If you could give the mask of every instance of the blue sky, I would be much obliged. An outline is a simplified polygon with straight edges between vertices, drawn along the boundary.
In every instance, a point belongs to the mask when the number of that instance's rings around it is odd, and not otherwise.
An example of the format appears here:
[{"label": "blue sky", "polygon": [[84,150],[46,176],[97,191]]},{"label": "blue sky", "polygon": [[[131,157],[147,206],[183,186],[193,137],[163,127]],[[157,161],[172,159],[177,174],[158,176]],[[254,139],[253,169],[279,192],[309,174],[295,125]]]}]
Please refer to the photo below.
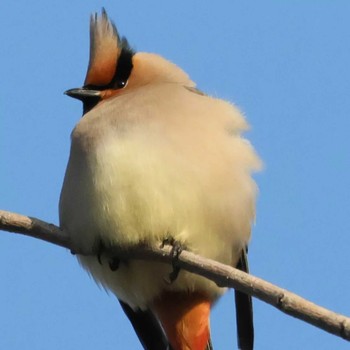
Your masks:
[{"label": "blue sky", "polygon": [[[16,0],[0,3],[0,37],[2,48],[0,70],[0,208],[33,216],[58,224],[57,204],[69,150],[69,134],[81,115],[81,104],[63,95],[64,90],[82,85],[88,61],[88,26],[90,13],[104,6],[119,28],[136,50],[159,53],[185,69],[204,92],[235,102],[246,115],[253,129],[247,134],[266,164],[264,171],[256,176],[260,191],[257,209],[257,218],[249,253],[252,273],[337,312],[350,315],[349,291],[350,287],[350,226],[349,222],[350,202],[350,39],[350,3],[346,1],[218,1],[214,2],[190,1],[66,1],[53,2]],[[114,297],[99,289],[66,250],[34,239],[0,232],[0,349],[140,349],[138,342]],[[260,301],[255,301],[256,349],[347,349],[348,343],[302,322],[287,316]],[[229,292],[219,303],[212,314],[212,329],[215,349],[227,349],[236,347],[233,293]]]}]

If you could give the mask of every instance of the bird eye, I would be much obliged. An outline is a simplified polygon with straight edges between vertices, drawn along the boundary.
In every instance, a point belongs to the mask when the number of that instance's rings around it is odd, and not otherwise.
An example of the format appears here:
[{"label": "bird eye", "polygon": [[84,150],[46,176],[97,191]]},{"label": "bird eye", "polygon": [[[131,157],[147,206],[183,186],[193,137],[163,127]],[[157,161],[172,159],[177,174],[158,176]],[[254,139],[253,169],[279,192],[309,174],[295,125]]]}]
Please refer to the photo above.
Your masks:
[{"label": "bird eye", "polygon": [[128,81],[122,80],[120,80],[116,82],[116,87],[117,89],[121,89],[126,87]]}]

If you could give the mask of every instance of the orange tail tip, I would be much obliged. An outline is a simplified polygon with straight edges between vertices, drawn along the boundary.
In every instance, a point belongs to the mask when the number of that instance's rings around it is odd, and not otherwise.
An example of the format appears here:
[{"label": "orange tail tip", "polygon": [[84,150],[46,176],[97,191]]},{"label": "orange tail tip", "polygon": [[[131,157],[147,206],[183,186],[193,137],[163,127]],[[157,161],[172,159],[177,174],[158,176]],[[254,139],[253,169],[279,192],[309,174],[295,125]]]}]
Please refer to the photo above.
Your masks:
[{"label": "orange tail tip", "polygon": [[209,321],[211,302],[207,297],[200,293],[172,292],[165,292],[155,303],[154,310],[161,323],[174,350],[205,350],[210,340],[210,332]]}]

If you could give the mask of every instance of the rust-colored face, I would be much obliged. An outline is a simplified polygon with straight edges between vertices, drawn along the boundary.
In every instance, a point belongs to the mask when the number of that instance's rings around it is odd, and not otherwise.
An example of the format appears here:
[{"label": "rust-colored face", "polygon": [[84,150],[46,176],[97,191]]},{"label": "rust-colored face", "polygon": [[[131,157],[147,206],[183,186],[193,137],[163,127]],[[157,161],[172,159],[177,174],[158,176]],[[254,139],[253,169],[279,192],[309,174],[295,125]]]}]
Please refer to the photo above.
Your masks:
[{"label": "rust-colored face", "polygon": [[90,56],[88,68],[83,88],[77,89],[72,89],[67,91],[67,95],[79,99],[83,102],[84,114],[90,110],[102,100],[106,99],[116,94],[125,87],[130,76],[133,66],[133,57],[134,53],[130,48],[126,39],[119,37],[116,27],[109,19],[103,8],[101,17],[96,14],[91,16],[90,25]]}]

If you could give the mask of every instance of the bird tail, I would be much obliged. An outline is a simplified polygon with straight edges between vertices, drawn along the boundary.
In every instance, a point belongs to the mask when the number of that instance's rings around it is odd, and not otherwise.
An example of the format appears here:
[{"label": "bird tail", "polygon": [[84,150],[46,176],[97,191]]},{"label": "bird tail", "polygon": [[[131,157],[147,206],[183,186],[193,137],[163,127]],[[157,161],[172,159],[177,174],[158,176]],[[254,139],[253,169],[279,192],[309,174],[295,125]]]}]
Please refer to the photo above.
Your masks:
[{"label": "bird tail", "polygon": [[212,350],[213,348],[210,339],[209,317],[210,313],[211,302],[205,295],[195,292],[165,292],[158,301],[154,304],[154,311],[159,319],[173,349],[178,350],[190,349],[193,350]]},{"label": "bird tail", "polygon": [[213,350],[213,346],[211,340],[211,339],[210,337],[206,346],[205,350]]}]

